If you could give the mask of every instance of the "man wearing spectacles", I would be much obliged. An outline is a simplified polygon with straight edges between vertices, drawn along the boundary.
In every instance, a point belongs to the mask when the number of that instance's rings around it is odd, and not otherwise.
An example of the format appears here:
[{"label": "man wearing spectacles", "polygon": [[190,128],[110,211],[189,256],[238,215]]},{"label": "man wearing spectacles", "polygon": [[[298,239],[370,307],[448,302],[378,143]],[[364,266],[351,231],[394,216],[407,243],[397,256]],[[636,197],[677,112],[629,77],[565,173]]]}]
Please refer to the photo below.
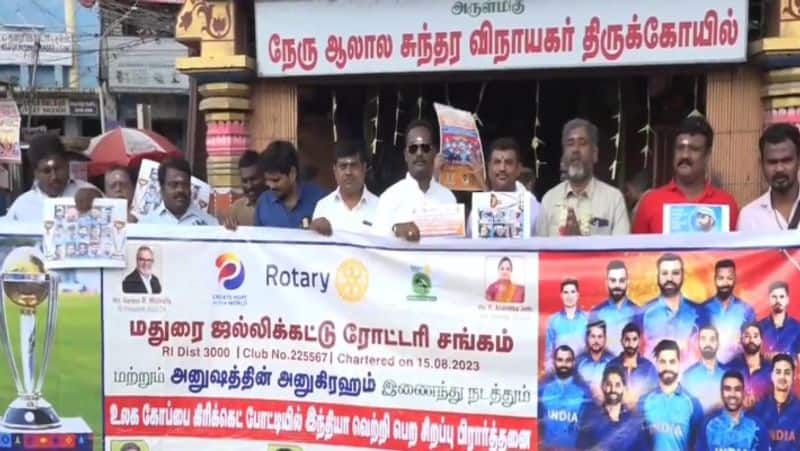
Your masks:
[{"label": "man wearing spectacles", "polygon": [[153,273],[154,253],[150,247],[143,246],[138,249],[136,256],[136,269],[123,279],[122,287],[123,293],[130,294],[161,294],[161,287],[159,279]]},{"label": "man wearing spectacles", "polygon": [[379,198],[374,229],[375,233],[381,235],[390,234],[404,240],[415,242],[420,240],[420,230],[414,222],[414,210],[427,205],[456,204],[456,199],[452,192],[435,181],[433,177],[435,158],[438,150],[434,142],[435,133],[432,125],[426,121],[417,120],[410,123],[406,130],[405,138],[406,142],[404,154],[408,172],[405,178],[388,188]]}]

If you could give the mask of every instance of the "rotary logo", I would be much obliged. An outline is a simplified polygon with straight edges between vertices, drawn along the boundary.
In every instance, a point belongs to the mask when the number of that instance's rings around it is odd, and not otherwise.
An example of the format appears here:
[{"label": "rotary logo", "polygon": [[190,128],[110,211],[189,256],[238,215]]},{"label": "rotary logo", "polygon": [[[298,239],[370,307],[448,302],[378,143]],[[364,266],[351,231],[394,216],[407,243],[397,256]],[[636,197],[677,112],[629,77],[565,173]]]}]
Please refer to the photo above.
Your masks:
[{"label": "rotary logo", "polygon": [[366,267],[361,261],[354,259],[347,259],[340,264],[336,272],[335,279],[335,287],[340,298],[344,301],[350,303],[356,303],[362,301],[367,291],[369,283],[369,275]]},{"label": "rotary logo", "polygon": [[218,283],[227,290],[234,290],[239,288],[243,284],[245,277],[245,268],[239,257],[234,254],[226,253],[217,257],[215,264],[218,270]]}]

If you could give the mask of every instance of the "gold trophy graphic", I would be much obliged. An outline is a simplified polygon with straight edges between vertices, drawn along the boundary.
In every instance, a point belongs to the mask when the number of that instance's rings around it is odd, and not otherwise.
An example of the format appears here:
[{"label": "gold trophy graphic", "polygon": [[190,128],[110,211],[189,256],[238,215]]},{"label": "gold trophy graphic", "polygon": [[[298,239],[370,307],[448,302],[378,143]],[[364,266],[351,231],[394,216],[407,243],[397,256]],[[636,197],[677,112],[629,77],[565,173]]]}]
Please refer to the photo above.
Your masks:
[{"label": "gold trophy graphic", "polygon": [[[58,288],[58,275],[45,271],[43,255],[35,247],[17,247],[5,258],[0,275],[0,345],[5,353],[18,395],[8,408],[0,424],[5,428],[20,430],[45,430],[61,427],[61,421],[55,410],[42,396],[42,389],[54,340],[57,314]],[[37,330],[42,327],[43,343],[38,342]],[[14,326],[18,316],[18,331]]]}]

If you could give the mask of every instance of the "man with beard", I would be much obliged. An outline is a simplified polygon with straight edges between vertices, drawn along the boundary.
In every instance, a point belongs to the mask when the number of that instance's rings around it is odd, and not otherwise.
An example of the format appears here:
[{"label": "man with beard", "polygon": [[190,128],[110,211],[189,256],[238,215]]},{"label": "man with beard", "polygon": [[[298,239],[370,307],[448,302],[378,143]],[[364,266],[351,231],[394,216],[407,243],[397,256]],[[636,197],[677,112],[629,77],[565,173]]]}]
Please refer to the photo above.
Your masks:
[{"label": "man with beard", "polygon": [[191,188],[191,169],[189,164],[185,159],[171,158],[160,163],[157,174],[161,192],[162,202],[155,210],[140,218],[140,223],[147,224],[194,225],[219,225],[217,219],[201,210],[192,203],[190,198]]},{"label": "man with beard", "polygon": [[366,188],[365,181],[367,166],[366,153],[363,144],[354,142],[339,142],[335,148],[335,161],[333,167],[334,176],[338,186],[337,190],[319,201],[313,215],[312,229],[324,235],[329,235],[335,231],[366,234],[371,232],[379,199]]},{"label": "man with beard", "polygon": [[797,221],[800,221],[800,212],[797,207],[800,195],[800,185],[798,181],[800,142],[800,132],[794,124],[781,123],[771,125],[764,130],[759,141],[759,145],[763,175],[770,187],[767,192],[744,207],[741,211],[738,230],[764,233],[797,228]]},{"label": "man with beard", "polygon": [[600,406],[593,406],[582,419],[577,445],[578,449],[592,450],[637,451],[645,448],[641,417],[631,411],[623,403],[626,390],[626,379],[621,368],[615,367],[606,367],[602,376],[602,397]]},{"label": "man with beard", "polygon": [[694,450],[703,425],[703,410],[698,400],[679,385],[680,352],[678,343],[672,340],[662,340],[655,347],[654,351],[660,386],[640,399],[637,411],[643,416],[646,433],[647,449],[654,451],[687,451]]},{"label": "man with beard", "polygon": [[753,409],[751,414],[762,422],[769,432],[772,451],[797,451],[800,447],[800,402],[793,394],[793,386],[795,374],[795,361],[789,354],[779,353],[772,360],[772,371],[771,375],[773,386],[772,394],[758,403]]},{"label": "man with beard", "polygon": [[322,191],[312,183],[303,183],[300,179],[299,161],[296,148],[293,144],[287,141],[272,141],[262,153],[262,166],[268,190],[261,194],[257,202],[254,222],[255,226],[299,229],[309,227],[316,204],[324,195]]},{"label": "man with beard", "polygon": [[[639,322],[640,309],[627,297],[628,277],[627,269],[623,261],[615,260],[608,263],[606,270],[609,299],[595,307],[590,314],[590,321],[604,321],[610,337],[620,337],[623,329],[628,323]],[[622,350],[622,346],[614,341],[608,345],[608,350],[614,354],[619,354]]]},{"label": "man with beard", "polygon": [[642,197],[633,224],[633,233],[662,233],[663,225],[664,206],[672,204],[708,204],[729,206],[729,230],[735,230],[738,216],[738,207],[734,198],[728,193],[713,186],[707,179],[706,173],[713,143],[713,130],[705,119],[698,117],[688,117],[679,124],[674,145],[673,170],[673,180],[666,185],[652,190]]},{"label": "man with beard", "polygon": [[552,355],[557,347],[563,345],[569,346],[574,352],[582,353],[584,344],[584,336],[588,323],[588,316],[578,309],[579,297],[579,282],[574,279],[564,279],[560,287],[563,310],[552,315],[548,320],[545,339],[545,355]]},{"label": "man with beard", "polygon": [[755,321],[755,315],[752,307],[734,295],[734,290],[736,283],[736,267],[733,260],[726,259],[719,261],[715,264],[715,283],[717,291],[716,296],[706,301],[703,305],[704,312],[703,316],[705,321],[714,326],[720,333],[720,342],[719,361],[725,364],[732,360],[738,352],[739,337],[742,326]]},{"label": "man with beard", "polygon": [[586,330],[586,351],[578,356],[577,361],[577,370],[582,379],[590,386],[593,396],[600,401],[601,398],[601,381],[603,373],[607,365],[614,357],[606,348],[607,337],[606,332],[606,326],[604,322],[598,321],[599,322],[589,323]]},{"label": "man with beard", "polygon": [[[653,349],[654,345],[663,339],[668,338],[677,341],[682,349],[690,349],[689,345],[691,340],[697,334],[701,317],[696,304],[683,296],[681,290],[684,279],[684,267],[683,260],[676,254],[664,254],[657,260],[657,281],[661,293],[660,297],[647,304],[644,310],[642,321],[645,338],[646,349]],[[689,356],[685,354],[684,358],[688,360]]]},{"label": "man with beard", "polygon": [[578,429],[579,425],[592,403],[589,388],[575,373],[575,354],[569,346],[558,346],[552,355],[555,374],[547,377],[540,386],[538,392],[538,416],[540,448],[561,448],[572,449],[576,448]]},{"label": "man with beard", "polygon": [[788,315],[788,308],[790,300],[788,283],[781,281],[772,283],[769,287],[769,302],[771,310],[771,315],[759,322],[762,333],[763,341],[763,354],[768,359],[779,353],[784,353],[796,356],[796,344],[800,335],[800,323]]},{"label": "man with beard", "polygon": [[724,410],[714,417],[708,420],[701,433],[697,451],[735,450],[750,451],[769,451],[770,443],[766,428],[759,420],[745,413],[743,408],[744,392],[744,378],[739,371],[728,371],[723,374],[720,386],[721,398]]},{"label": "man with beard", "polygon": [[717,354],[719,347],[719,333],[713,326],[707,325],[700,328],[698,346],[700,351],[701,359],[685,371],[682,378],[684,388],[692,395],[700,401],[704,412],[708,413],[719,407],[719,397],[708,387],[715,387],[719,386],[725,371],[717,359]]},{"label": "man with beard", "polygon": [[406,142],[404,153],[408,171],[405,178],[386,189],[379,199],[373,230],[375,234],[392,236],[408,241],[415,242],[420,240],[420,230],[414,221],[416,210],[422,207],[456,203],[456,199],[452,192],[434,180],[434,161],[438,150],[435,143],[435,134],[433,126],[425,120],[415,120],[408,125],[405,136]]},{"label": "man with beard", "polygon": [[[503,137],[495,140],[490,144],[488,168],[488,175],[491,191],[496,192],[515,193],[523,198],[526,212],[530,218],[530,230],[522,233],[524,238],[529,238],[534,235],[540,208],[540,204],[533,194],[519,181],[522,169],[520,158],[521,151],[518,143],[513,138]],[[472,210],[467,224],[469,230],[476,212]]]},{"label": "man with beard", "polygon": [[230,229],[235,229],[238,225],[247,226],[254,226],[255,218],[256,205],[260,196],[267,188],[259,154],[252,150],[247,150],[240,158],[238,164],[240,175],[241,186],[244,196],[234,202],[231,206],[229,215],[225,222],[226,227]]},{"label": "man with beard", "polygon": [[574,119],[565,124],[562,135],[562,163],[566,169],[566,180],[556,186],[546,193],[542,201],[542,209],[536,229],[538,236],[597,235],[620,235],[629,233],[630,226],[624,199],[622,194],[618,189],[595,178],[593,174],[594,165],[598,162],[598,131],[595,125],[583,119]]},{"label": "man with beard", "polygon": [[640,355],[640,343],[641,331],[638,325],[634,323],[628,323],[621,332],[621,340],[623,352],[609,362],[606,367],[617,367],[623,370],[627,384],[624,401],[626,406],[633,409],[641,396],[655,388],[658,383],[658,374],[653,364],[647,359]]},{"label": "man with beard", "polygon": [[771,389],[771,375],[772,369],[770,361],[764,358],[761,353],[762,341],[761,329],[758,323],[754,322],[743,326],[741,333],[741,346],[743,354],[730,362],[728,367],[741,373],[745,378],[745,388],[744,405],[747,410],[753,407],[757,401],[763,399]]}]

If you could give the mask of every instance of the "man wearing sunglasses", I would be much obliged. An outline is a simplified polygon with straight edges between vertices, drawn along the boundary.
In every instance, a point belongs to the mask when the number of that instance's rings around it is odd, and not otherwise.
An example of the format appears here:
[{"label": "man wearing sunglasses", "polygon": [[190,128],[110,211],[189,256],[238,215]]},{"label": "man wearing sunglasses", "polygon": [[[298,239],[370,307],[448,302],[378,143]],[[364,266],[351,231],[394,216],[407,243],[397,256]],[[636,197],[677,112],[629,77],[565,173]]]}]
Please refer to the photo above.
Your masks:
[{"label": "man wearing sunglasses", "polygon": [[406,143],[404,154],[408,172],[405,178],[388,188],[379,198],[374,229],[375,233],[381,235],[391,235],[409,241],[415,242],[420,240],[420,232],[413,220],[414,209],[424,205],[447,204],[456,204],[456,199],[452,192],[434,180],[434,162],[438,150],[434,143],[435,132],[432,125],[426,121],[416,119],[407,126],[405,137]]}]

